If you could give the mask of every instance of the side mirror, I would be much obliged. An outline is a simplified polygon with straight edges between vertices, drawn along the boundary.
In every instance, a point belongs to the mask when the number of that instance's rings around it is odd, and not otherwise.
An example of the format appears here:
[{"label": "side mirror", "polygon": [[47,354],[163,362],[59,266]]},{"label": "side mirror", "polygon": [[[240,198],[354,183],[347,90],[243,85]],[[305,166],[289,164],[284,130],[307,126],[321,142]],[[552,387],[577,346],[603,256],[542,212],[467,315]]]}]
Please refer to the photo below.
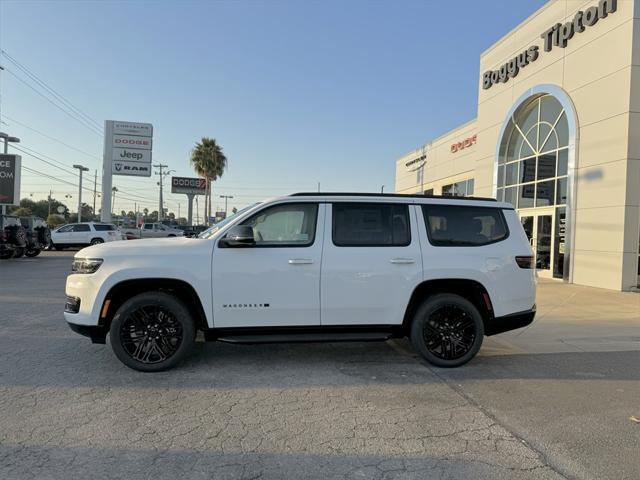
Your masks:
[{"label": "side mirror", "polygon": [[236,225],[230,229],[226,235],[218,242],[221,247],[237,248],[240,247],[250,247],[255,246],[255,240],[253,234],[253,227],[246,225]]}]

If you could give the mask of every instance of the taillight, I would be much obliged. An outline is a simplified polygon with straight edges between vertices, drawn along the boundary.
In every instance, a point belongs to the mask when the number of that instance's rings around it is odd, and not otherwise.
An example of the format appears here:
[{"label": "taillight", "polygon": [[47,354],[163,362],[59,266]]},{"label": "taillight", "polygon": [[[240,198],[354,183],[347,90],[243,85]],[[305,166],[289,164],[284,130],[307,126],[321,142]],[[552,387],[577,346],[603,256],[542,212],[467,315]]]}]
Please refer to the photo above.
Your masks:
[{"label": "taillight", "polygon": [[534,258],[533,256],[517,256],[516,255],[515,260],[519,267],[525,269],[532,269],[535,267]]}]

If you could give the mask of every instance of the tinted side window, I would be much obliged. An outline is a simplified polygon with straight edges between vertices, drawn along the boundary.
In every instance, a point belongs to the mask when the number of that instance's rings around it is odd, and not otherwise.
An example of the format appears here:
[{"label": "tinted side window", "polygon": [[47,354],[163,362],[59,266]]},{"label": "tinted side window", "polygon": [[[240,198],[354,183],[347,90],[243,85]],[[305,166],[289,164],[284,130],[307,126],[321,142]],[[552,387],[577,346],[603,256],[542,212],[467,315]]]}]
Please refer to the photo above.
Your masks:
[{"label": "tinted side window", "polygon": [[69,232],[73,230],[74,225],[65,225],[67,226],[60,227],[57,231],[60,233]]},{"label": "tinted side window", "polygon": [[90,229],[89,225],[85,224],[78,224],[73,227],[73,232],[85,232],[90,231]]},{"label": "tinted side window", "polygon": [[333,243],[337,246],[409,246],[411,239],[408,206],[399,204],[365,203],[334,203],[332,207],[333,216],[332,235]]},{"label": "tinted side window", "polygon": [[145,230],[153,230],[153,224],[145,224],[144,227]]},{"label": "tinted side window", "polygon": [[508,231],[502,210],[495,208],[442,205],[426,205],[422,207],[430,243],[435,246],[480,246],[496,242],[507,238]]},{"label": "tinted side window", "polygon": [[318,205],[310,203],[304,204],[281,204],[262,210],[243,222],[242,225],[252,226],[256,247],[276,246],[303,247],[314,244]]},{"label": "tinted side window", "polygon": [[116,229],[114,225],[106,224],[94,224],[94,227],[96,231],[113,231]]}]

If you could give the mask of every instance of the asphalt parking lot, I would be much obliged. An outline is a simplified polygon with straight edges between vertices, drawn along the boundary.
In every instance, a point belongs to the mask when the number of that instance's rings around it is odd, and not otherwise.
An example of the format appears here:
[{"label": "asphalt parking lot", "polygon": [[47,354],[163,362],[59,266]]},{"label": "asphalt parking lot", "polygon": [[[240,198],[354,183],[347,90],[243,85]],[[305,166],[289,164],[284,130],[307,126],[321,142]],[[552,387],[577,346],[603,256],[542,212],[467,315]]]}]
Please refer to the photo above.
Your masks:
[{"label": "asphalt parking lot", "polygon": [[38,258],[0,261],[0,479],[124,478],[129,479],[307,479],[495,479],[640,479],[640,426],[629,418],[640,415],[640,294],[610,292],[546,281],[540,284],[538,320],[529,328],[487,339],[478,357],[461,369],[445,370],[428,366],[414,354],[407,342],[241,346],[199,343],[195,353],[181,368],[158,374],[142,374],[125,368],[106,345],[95,345],[70,331],[63,320],[64,284],[73,252],[46,252]]}]

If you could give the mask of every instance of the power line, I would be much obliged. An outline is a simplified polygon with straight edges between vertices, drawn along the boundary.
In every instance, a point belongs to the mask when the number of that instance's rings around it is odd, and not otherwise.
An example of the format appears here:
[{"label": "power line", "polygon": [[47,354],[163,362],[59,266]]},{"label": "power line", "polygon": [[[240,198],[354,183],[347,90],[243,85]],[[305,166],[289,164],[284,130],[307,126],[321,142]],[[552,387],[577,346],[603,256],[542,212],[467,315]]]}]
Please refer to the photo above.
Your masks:
[{"label": "power line", "polygon": [[[60,144],[94,159],[101,160],[101,158],[95,155],[89,153],[78,148],[68,144],[56,138],[44,133],[17,120],[10,117],[5,114],[3,117],[19,125],[43,136]],[[5,122],[1,122],[6,125],[10,125]]]},{"label": "power line", "polygon": [[13,64],[34,81],[53,95],[57,100],[61,102],[75,113],[85,120],[86,122],[94,125],[98,130],[102,130],[102,126],[93,118],[86,114],[63,96],[48,85],[34,73],[12,56],[5,50],[0,50],[1,53]]},{"label": "power line", "polygon": [[62,111],[70,117],[78,122],[94,133],[100,136],[103,136],[103,132],[99,130],[95,127],[68,111],[35,88],[6,67],[3,67],[5,71],[10,74],[18,80],[54,106]]}]

